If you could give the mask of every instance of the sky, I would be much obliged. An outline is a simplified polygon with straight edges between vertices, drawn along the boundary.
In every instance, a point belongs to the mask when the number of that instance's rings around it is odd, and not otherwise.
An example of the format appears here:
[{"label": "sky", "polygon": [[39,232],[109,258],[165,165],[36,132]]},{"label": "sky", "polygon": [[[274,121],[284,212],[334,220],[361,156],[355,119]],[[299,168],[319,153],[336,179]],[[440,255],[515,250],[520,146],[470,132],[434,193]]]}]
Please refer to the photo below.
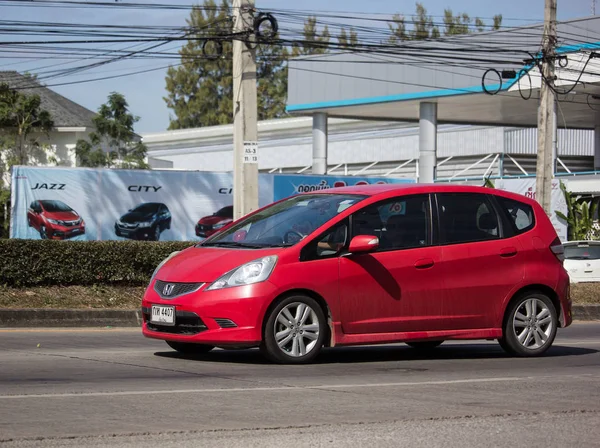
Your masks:
[{"label": "sky", "polygon": [[[170,112],[163,98],[167,95],[165,88],[166,69],[114,79],[61,86],[51,86],[50,88],[93,111],[97,110],[111,92],[119,92],[125,95],[131,111],[141,119],[136,125],[136,131],[141,134],[159,132],[168,129]],[[90,23],[103,24],[184,26],[190,10],[166,10],[149,11],[145,10],[99,9],[95,10],[85,9],[35,8],[19,6],[4,6],[0,0],[0,18],[5,21],[21,20],[69,23]],[[503,14],[503,26],[525,25],[543,21],[544,0],[504,0],[500,2],[485,0],[421,0],[432,16],[441,16],[446,8],[451,8],[454,13],[466,12],[472,17],[478,16],[489,22],[494,14]],[[382,0],[305,0],[294,2],[287,0],[256,0],[257,7],[263,10],[276,9],[301,9],[310,12],[318,17],[320,11],[383,14],[400,13],[410,17],[414,12],[416,6],[414,1]],[[97,68],[80,74],[63,77],[47,82],[48,85],[84,80],[156,68],[168,65],[168,60],[131,60]],[[61,69],[82,63],[55,59],[33,60],[3,55],[0,46],[0,70],[32,71]],[[590,16],[592,0],[558,0],[558,20]],[[198,0],[127,0],[131,3],[171,3],[191,5],[198,4]],[[0,41],[15,38],[2,35],[0,30]],[[174,43],[165,48],[176,48],[178,44]],[[600,1],[596,9],[600,15]]]}]

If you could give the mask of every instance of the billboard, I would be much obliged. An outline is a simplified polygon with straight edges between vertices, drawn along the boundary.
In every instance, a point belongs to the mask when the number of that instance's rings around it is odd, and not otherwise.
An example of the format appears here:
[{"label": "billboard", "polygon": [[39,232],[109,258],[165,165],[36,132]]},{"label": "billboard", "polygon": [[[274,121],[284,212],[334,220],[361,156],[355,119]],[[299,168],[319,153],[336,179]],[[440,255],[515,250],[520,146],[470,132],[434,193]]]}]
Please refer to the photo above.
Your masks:
[{"label": "billboard", "polygon": [[[197,239],[196,226],[201,218],[211,216],[224,207],[232,205],[232,174],[220,173],[173,171],[113,170],[108,169],[20,167],[13,167],[12,178],[13,195],[11,219],[11,237],[29,239],[121,240],[125,239],[164,240],[176,240],[187,241]],[[259,205],[263,206],[273,202],[272,176],[266,175],[259,178]]]},{"label": "billboard", "polygon": [[273,180],[274,196],[274,200],[276,201],[296,194],[339,187],[359,185],[377,184],[398,183],[414,183],[414,179],[400,178],[389,178],[341,176],[295,175],[275,175]]},{"label": "billboard", "polygon": [[[187,241],[205,238],[232,219],[232,196],[233,174],[190,171],[125,170],[49,167],[17,167],[12,170],[12,194],[11,237],[24,239],[87,240],[122,240],[127,239]],[[312,191],[341,186],[370,183],[413,182],[409,180],[371,178],[259,174],[259,207],[303,191]]]}]

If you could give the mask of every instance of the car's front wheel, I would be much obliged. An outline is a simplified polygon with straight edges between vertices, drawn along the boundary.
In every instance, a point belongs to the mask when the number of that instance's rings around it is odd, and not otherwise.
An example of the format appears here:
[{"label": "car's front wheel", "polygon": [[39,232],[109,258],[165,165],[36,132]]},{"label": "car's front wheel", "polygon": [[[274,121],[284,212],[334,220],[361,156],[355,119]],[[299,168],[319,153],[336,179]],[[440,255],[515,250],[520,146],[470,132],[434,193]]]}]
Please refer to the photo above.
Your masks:
[{"label": "car's front wheel", "polygon": [[161,232],[160,225],[161,224],[157,224],[154,228],[153,235],[153,240],[155,241],[159,241]]},{"label": "car's front wheel", "polygon": [[504,320],[503,335],[500,341],[501,347],[509,353],[516,356],[529,357],[542,355],[550,348],[555,338],[558,325],[557,312],[550,298],[546,295],[539,292],[529,292],[520,296],[509,305],[506,316]]},{"label": "car's front wheel", "polygon": [[321,350],[328,332],[327,320],[321,307],[313,298],[303,295],[293,295],[279,301],[269,314],[265,326],[261,350],[272,362],[293,364],[310,362],[318,355]]},{"label": "car's front wheel", "polygon": [[200,354],[207,353],[215,347],[209,345],[190,343],[186,343],[171,341],[166,341],[167,344],[173,349],[180,353],[188,355],[195,355]]},{"label": "car's front wheel", "polygon": [[45,225],[41,225],[39,233],[40,233],[40,238],[43,239],[48,239],[47,229]]}]

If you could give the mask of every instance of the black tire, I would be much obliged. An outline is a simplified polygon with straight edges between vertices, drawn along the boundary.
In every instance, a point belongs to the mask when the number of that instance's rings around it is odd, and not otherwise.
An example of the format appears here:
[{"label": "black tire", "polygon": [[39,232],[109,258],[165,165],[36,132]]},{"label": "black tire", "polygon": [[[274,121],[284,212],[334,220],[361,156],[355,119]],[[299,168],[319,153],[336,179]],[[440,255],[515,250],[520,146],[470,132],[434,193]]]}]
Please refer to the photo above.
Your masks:
[{"label": "black tire", "polygon": [[40,238],[43,239],[48,239],[46,226],[42,225],[39,232],[40,234]]},{"label": "black tire", "polygon": [[160,225],[161,224],[156,224],[155,228],[153,230],[152,240],[155,241],[159,241],[161,232]]},{"label": "black tire", "polygon": [[410,342],[406,342],[407,345],[414,349],[425,352],[426,351],[430,351],[434,349],[440,345],[445,341],[442,340],[440,341],[430,341]]},{"label": "black tire", "polygon": [[[297,364],[308,363],[314,360],[320,352],[323,346],[329,331],[326,317],[319,303],[310,297],[303,295],[292,295],[278,301],[278,302],[267,315],[263,333],[263,340],[260,346],[261,351],[263,355],[273,362],[283,364]],[[305,304],[313,310],[318,322],[318,335],[315,343],[312,349],[302,356],[292,356],[278,346],[275,337],[275,325],[277,317],[282,310],[289,305],[296,303]]]},{"label": "black tire", "polygon": [[186,343],[170,341],[165,342],[173,349],[180,353],[188,355],[195,355],[207,353],[215,347],[209,345],[190,343]]},{"label": "black tire", "polygon": [[171,228],[171,224],[172,220],[170,217],[167,222],[166,229],[170,230]]},{"label": "black tire", "polygon": [[[499,341],[502,348],[510,354],[515,356],[524,357],[533,357],[542,355],[551,347],[556,335],[558,324],[557,311],[551,299],[546,295],[540,292],[534,291],[530,291],[516,297],[508,306],[505,315],[503,326],[503,336]],[[525,306],[525,302],[531,299],[536,299],[544,303],[550,312],[550,319],[551,327],[545,329],[549,330],[546,341],[539,347],[528,348],[518,341],[517,328],[513,323],[516,313]],[[530,325],[538,326],[537,322]]]}]

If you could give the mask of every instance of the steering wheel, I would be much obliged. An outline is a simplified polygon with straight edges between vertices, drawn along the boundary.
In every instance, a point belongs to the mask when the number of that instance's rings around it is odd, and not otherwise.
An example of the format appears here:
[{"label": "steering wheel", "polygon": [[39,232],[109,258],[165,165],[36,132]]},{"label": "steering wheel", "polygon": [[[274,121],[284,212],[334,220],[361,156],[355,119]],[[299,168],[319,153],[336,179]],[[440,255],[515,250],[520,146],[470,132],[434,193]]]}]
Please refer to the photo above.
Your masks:
[{"label": "steering wheel", "polygon": [[299,232],[295,230],[289,230],[284,234],[283,238],[283,242],[287,244],[288,243],[290,243],[288,235],[294,235],[298,236],[298,241],[295,242],[301,241],[304,237],[306,235],[304,235]]}]

